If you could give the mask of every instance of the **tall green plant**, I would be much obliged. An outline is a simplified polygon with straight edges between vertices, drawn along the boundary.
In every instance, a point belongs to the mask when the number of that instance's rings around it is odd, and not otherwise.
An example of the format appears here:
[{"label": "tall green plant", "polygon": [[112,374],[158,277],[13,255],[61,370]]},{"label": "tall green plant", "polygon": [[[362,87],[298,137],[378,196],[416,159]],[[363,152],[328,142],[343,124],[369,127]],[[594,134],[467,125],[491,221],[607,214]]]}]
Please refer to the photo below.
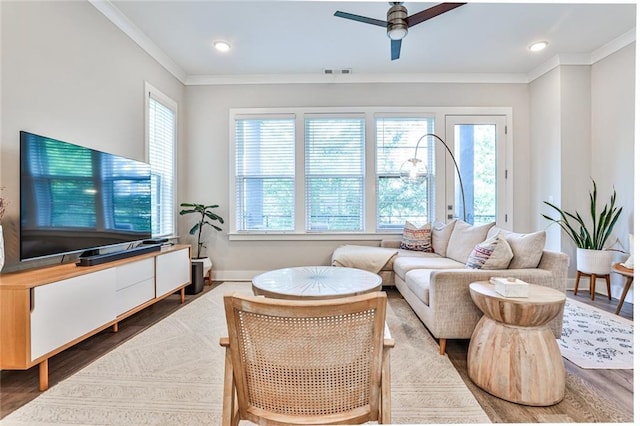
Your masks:
[{"label": "tall green plant", "polygon": [[572,240],[578,248],[596,250],[602,250],[607,239],[610,235],[622,211],[622,207],[616,207],[616,194],[615,187],[608,204],[605,204],[599,214],[597,214],[597,187],[595,182],[592,178],[593,189],[590,193],[590,207],[591,229],[588,228],[583,219],[577,211],[573,214],[563,210],[547,201],[543,202],[552,208],[560,214],[560,218],[556,219],[544,214],[541,215],[546,219],[559,224],[562,229]]},{"label": "tall green plant", "polygon": [[201,254],[201,248],[206,247],[202,239],[202,232],[204,227],[208,225],[219,231],[223,230],[214,222],[225,223],[222,217],[213,212],[213,209],[218,208],[220,205],[208,205],[192,203],[182,203],[179,205],[185,209],[180,211],[180,215],[191,214],[196,213],[200,215],[199,221],[189,230],[189,234],[193,236],[196,232],[198,233],[196,258],[200,258]]}]

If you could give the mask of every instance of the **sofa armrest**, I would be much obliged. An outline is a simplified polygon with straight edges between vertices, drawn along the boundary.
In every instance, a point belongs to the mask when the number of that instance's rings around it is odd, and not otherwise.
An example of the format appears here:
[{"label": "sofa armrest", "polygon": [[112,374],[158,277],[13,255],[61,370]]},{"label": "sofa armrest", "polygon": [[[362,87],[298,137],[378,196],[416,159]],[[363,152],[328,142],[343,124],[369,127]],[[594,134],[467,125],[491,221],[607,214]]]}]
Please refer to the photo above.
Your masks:
[{"label": "sofa armrest", "polygon": [[381,240],[380,246],[382,247],[389,248],[400,248],[401,240]]},{"label": "sofa armrest", "polygon": [[[475,324],[482,314],[473,302],[470,295],[469,284],[478,281],[487,281],[492,277],[514,277],[530,283],[557,289],[564,293],[565,289],[559,289],[554,271],[540,268],[525,269],[481,270],[464,269],[454,270],[432,270],[430,275],[429,296],[429,306],[434,309],[437,318],[449,318],[454,311],[457,316],[464,315],[465,319],[456,317],[456,321],[468,321]],[[550,322],[550,326],[556,338],[559,338],[562,328],[562,311],[556,318]]]},{"label": "sofa armrest", "polygon": [[552,287],[562,292],[566,292],[569,263],[569,257],[566,253],[544,250],[538,268],[550,271],[553,275],[554,283]]}]

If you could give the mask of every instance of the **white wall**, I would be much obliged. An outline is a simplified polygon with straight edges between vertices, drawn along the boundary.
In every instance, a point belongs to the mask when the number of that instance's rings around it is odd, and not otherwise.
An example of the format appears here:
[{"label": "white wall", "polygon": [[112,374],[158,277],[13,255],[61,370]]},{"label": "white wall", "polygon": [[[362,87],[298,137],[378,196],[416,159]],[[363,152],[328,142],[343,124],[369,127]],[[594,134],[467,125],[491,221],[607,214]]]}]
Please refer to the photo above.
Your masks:
[{"label": "white wall", "polygon": [[[624,208],[614,231],[615,235],[611,242],[615,243],[613,248],[629,252],[628,233],[634,233],[634,131],[636,98],[635,97],[635,78],[636,44],[634,43],[607,57],[592,66],[591,75],[592,118],[591,125],[592,144],[591,151],[591,165],[592,175],[599,186],[601,202],[607,201],[614,187],[617,194],[617,204]],[[625,280],[617,274],[612,274],[612,292],[614,297],[619,297]],[[627,256],[617,252],[615,260],[625,260]],[[633,301],[633,292],[629,291],[626,300]]]},{"label": "white wall", "polygon": [[[181,190],[183,196],[179,201],[188,202],[216,203],[221,205],[220,214],[228,219],[229,108],[249,107],[312,107],[335,106],[508,106],[513,108],[514,160],[514,229],[529,231],[529,123],[528,89],[526,84],[293,84],[280,85],[188,86],[186,97],[188,143],[183,146],[181,169],[184,173]],[[359,241],[311,241],[302,243],[298,241],[229,241],[224,232],[216,234],[209,233],[208,253],[213,259],[217,279],[245,279],[260,271],[295,265],[328,264],[333,250],[336,246]],[[192,221],[181,222],[181,235],[185,235]]]},{"label": "white wall", "polygon": [[[634,194],[633,182],[634,174],[635,60],[635,42],[590,66],[561,66],[549,72],[531,83],[531,97],[532,207],[534,227],[542,227],[550,225],[539,214],[553,212],[540,202],[551,199],[564,210],[581,212],[588,217],[589,197],[592,177],[598,185],[600,203],[607,202],[615,186],[619,204],[624,209],[610,242],[614,249],[629,251],[628,233],[633,232]],[[571,256],[570,277],[575,277],[575,247],[556,225],[547,228],[547,248],[566,252]],[[616,274],[612,274],[612,292],[614,297],[619,297],[624,280]],[[598,283],[597,292],[606,292],[603,281]],[[614,260],[623,260],[627,257],[619,252]],[[589,284],[584,280],[582,288]],[[632,294],[626,300],[632,300]]]},{"label": "white wall", "polygon": [[185,87],[116,27],[88,2],[0,2],[1,14],[2,65],[1,86],[2,99],[0,144],[1,158],[0,185],[5,187],[3,194],[10,203],[3,224],[7,259],[4,271],[35,264],[18,265],[19,178],[19,131],[24,130],[132,158],[144,161],[144,82],[147,81],[181,104]]}]

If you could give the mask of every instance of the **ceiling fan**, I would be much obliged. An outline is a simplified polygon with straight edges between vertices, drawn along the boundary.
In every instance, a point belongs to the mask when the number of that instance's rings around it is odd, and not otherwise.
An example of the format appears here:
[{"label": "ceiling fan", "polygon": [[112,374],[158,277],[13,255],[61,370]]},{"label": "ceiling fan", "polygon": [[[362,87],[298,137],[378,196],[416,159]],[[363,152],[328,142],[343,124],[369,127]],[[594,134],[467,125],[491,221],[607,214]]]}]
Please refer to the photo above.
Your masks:
[{"label": "ceiling fan", "polygon": [[340,11],[335,11],[334,16],[340,17],[387,28],[387,34],[391,41],[391,60],[399,59],[402,40],[408,33],[408,28],[456,8],[467,3],[442,3],[422,11],[409,16],[406,8],[402,4],[404,2],[388,2],[391,6],[387,13],[387,21],[362,16]]}]

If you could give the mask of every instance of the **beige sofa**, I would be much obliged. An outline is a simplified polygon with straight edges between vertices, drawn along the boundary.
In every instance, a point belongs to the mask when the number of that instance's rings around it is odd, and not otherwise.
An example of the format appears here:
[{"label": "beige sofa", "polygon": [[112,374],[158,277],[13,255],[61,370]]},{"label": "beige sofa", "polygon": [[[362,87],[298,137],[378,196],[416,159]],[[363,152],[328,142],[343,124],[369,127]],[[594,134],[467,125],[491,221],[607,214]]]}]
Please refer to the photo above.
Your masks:
[{"label": "beige sofa", "polygon": [[[528,234],[520,234],[501,229],[492,224],[473,226],[461,221],[455,221],[446,225],[434,226],[431,233],[433,253],[400,249],[401,240],[383,240],[380,247],[369,247],[350,245],[341,246],[334,251],[331,262],[335,266],[357,267],[379,273],[383,280],[383,285],[395,285],[402,295],[434,337],[439,339],[441,355],[445,353],[446,339],[469,339],[482,314],[472,301],[469,291],[469,284],[475,281],[485,281],[493,277],[515,277],[530,283],[550,287],[565,292],[569,261],[567,254],[544,250],[545,236],[544,231]],[[513,256],[506,269],[471,269],[465,265],[475,246],[500,232],[512,250]],[[549,325],[557,338],[561,333],[563,311]]]}]

